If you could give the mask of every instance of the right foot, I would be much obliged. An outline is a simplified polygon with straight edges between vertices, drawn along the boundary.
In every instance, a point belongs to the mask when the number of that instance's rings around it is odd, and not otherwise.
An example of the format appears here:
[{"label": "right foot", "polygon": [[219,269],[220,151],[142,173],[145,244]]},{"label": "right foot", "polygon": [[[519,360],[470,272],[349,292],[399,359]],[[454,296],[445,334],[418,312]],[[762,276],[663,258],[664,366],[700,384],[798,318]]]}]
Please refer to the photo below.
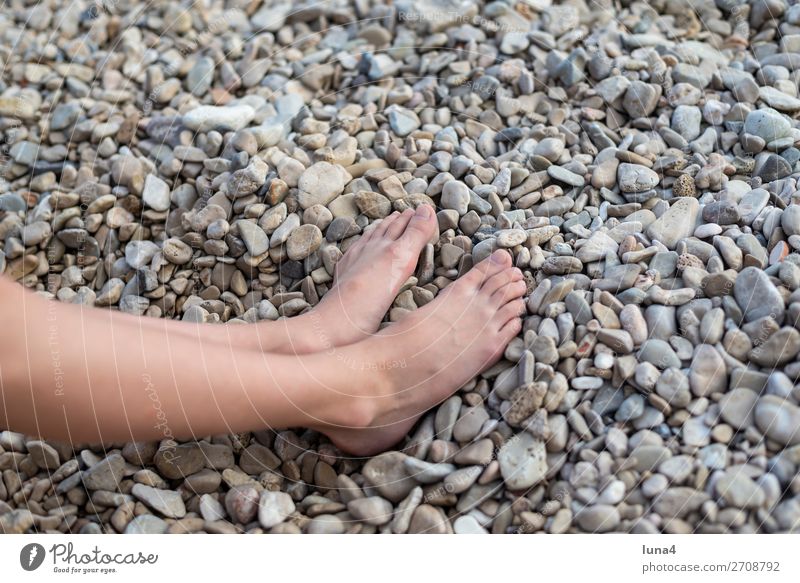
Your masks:
[{"label": "right foot", "polygon": [[498,361],[509,341],[519,333],[522,327],[521,315],[525,313],[525,304],[522,297],[527,288],[519,270],[512,267],[509,253],[498,251],[441,292],[435,300],[408,315],[401,321],[358,344],[339,351],[339,357],[354,369],[368,371],[367,384],[373,379],[386,378],[385,388],[368,392],[374,387],[364,386],[364,392],[354,396],[353,410],[368,410],[367,423],[348,423],[346,413],[339,424],[328,424],[318,429],[329,437],[338,448],[351,454],[367,456],[386,450],[400,440],[424,412],[446,399],[472,378]]}]

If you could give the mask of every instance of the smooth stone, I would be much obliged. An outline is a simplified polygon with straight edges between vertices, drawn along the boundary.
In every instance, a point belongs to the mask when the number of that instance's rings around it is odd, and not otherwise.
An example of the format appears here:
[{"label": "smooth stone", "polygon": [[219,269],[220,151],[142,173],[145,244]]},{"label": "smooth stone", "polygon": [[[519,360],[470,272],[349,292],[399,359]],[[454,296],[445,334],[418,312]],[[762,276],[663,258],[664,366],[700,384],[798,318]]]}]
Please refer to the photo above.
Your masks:
[{"label": "smooth stone", "polygon": [[153,174],[148,174],[144,183],[144,188],[142,194],[142,199],[145,204],[154,210],[161,212],[169,210],[170,206],[170,188],[166,182]]},{"label": "smooth stone", "polygon": [[784,446],[792,446],[800,444],[800,408],[789,401],[773,395],[765,395],[760,397],[756,405],[754,418],[757,427],[770,439]]},{"label": "smooth stone", "polygon": [[269,248],[269,238],[262,228],[252,221],[244,220],[240,220],[235,223],[238,228],[240,237],[241,237],[251,257],[258,257],[267,252]]},{"label": "smooth stone", "polygon": [[699,397],[704,397],[716,393],[722,393],[726,391],[728,383],[726,366],[720,354],[711,346],[707,344],[700,344],[695,349],[689,372],[689,382],[693,394]]},{"label": "smooth stone", "polygon": [[322,161],[314,164],[305,170],[298,180],[299,194],[297,199],[304,210],[316,204],[326,205],[342,193],[345,185],[345,174],[344,170],[327,162]]},{"label": "smooth stone", "polygon": [[685,197],[679,199],[659,218],[647,227],[646,234],[650,239],[659,241],[669,249],[674,250],[680,240],[691,235],[694,229],[699,209],[699,203],[697,199]]},{"label": "smooth stone", "polygon": [[143,514],[133,518],[125,527],[124,534],[165,534],[170,526],[162,519],[150,514]]},{"label": "smooth stone", "polygon": [[785,306],[783,298],[780,293],[770,280],[768,275],[762,269],[753,266],[745,268],[738,274],[734,283],[734,297],[747,322],[751,322],[769,316],[779,323],[783,321]]},{"label": "smooth stone", "polygon": [[381,497],[371,496],[372,497],[361,498],[350,501],[347,505],[348,510],[352,516],[358,520],[371,525],[379,526],[387,523],[393,518],[393,507],[391,503]]},{"label": "smooth stone", "polygon": [[582,508],[576,515],[577,522],[581,529],[590,533],[600,533],[611,532],[619,525],[621,518],[619,511],[615,506],[602,504]]},{"label": "smooth stone", "polygon": [[258,518],[259,522],[263,528],[269,529],[285,521],[295,510],[295,505],[290,495],[284,492],[264,490],[261,494],[259,501]]},{"label": "smooth stone", "polygon": [[183,518],[186,514],[186,509],[181,495],[177,492],[169,490],[161,490],[139,483],[135,483],[130,493],[139,500],[143,502],[149,507],[168,518]]},{"label": "smooth stone", "polygon": [[792,126],[788,120],[778,112],[773,109],[767,108],[752,110],[746,117],[744,125],[744,131],[749,134],[755,135],[761,138],[766,142],[771,142],[789,135]]},{"label": "smooth stone", "polygon": [[544,479],[547,473],[547,465],[545,444],[528,433],[522,433],[513,437],[502,446],[497,457],[505,484],[512,490],[521,490],[526,489],[538,483]]},{"label": "smooth stone", "polygon": [[620,190],[624,193],[639,193],[646,192],[655,188],[658,184],[660,180],[658,174],[651,169],[641,165],[626,163],[620,163],[617,172],[617,179]]},{"label": "smooth stone", "polygon": [[184,114],[182,120],[184,125],[188,128],[198,132],[208,132],[212,130],[227,131],[237,131],[247,126],[254,119],[255,111],[249,105],[242,104],[227,106],[215,106],[201,105]]}]

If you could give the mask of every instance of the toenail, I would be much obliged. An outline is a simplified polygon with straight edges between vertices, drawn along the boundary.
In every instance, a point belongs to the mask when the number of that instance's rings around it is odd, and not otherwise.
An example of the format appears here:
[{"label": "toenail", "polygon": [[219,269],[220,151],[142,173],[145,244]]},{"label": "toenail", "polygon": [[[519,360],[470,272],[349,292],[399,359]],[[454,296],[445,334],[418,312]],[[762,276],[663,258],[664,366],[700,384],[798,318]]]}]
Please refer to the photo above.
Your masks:
[{"label": "toenail", "polygon": [[417,214],[422,218],[430,218],[432,210],[430,206],[426,204],[421,204],[416,210]]},{"label": "toenail", "polygon": [[506,251],[500,250],[496,250],[498,251],[493,252],[491,256],[491,260],[492,262],[500,264],[504,262],[504,258],[503,256],[505,252]]}]

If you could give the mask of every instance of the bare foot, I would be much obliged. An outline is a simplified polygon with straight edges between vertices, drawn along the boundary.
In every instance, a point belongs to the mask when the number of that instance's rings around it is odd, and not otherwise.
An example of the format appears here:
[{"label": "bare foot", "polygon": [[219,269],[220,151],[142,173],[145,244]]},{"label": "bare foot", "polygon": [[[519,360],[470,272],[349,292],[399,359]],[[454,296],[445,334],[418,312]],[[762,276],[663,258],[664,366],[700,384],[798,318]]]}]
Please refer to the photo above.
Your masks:
[{"label": "bare foot", "polygon": [[341,450],[358,455],[372,455],[393,446],[405,435],[421,414],[447,398],[472,378],[498,361],[509,341],[518,334],[522,327],[521,316],[525,311],[525,302],[521,299],[527,288],[518,269],[511,267],[511,259],[506,251],[498,251],[441,292],[435,300],[405,317],[402,321],[355,345],[337,350],[339,360],[352,363],[351,367],[368,371],[366,387],[352,388],[354,410],[371,412],[360,426],[345,421],[338,426],[327,425],[320,428]]},{"label": "bare foot", "polygon": [[396,212],[365,232],[355,244],[351,246],[337,264],[333,287],[325,294],[318,305],[308,313],[292,320],[292,324],[310,328],[302,342],[309,343],[304,348],[309,351],[324,350],[361,341],[377,331],[380,323],[403,285],[414,272],[421,252],[437,229],[434,209],[428,205],[420,205],[416,210],[408,209],[401,213]]}]

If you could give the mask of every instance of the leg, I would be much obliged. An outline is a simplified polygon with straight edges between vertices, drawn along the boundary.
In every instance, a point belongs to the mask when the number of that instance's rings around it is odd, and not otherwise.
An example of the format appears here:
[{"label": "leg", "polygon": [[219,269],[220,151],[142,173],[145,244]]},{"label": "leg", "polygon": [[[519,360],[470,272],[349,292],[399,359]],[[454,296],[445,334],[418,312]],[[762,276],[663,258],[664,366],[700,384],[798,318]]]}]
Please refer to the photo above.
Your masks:
[{"label": "leg", "polygon": [[204,342],[201,337],[185,333],[173,334],[174,322],[156,321],[159,326],[140,326],[140,319],[115,312],[86,309],[43,299],[10,282],[0,281],[0,309],[9,331],[0,338],[0,418],[13,430],[77,443],[195,437],[272,427],[306,426],[327,434],[342,450],[367,456],[395,444],[423,412],[444,399],[499,358],[507,342],[520,331],[525,286],[506,252],[498,252],[440,294],[434,301],[392,326],[358,343],[302,357],[243,350],[230,344]]},{"label": "leg", "polygon": [[[116,312],[83,308],[46,299],[2,278],[0,285],[2,318],[7,328],[0,340],[0,417],[4,426],[24,433],[79,443],[198,437],[213,434],[237,432],[270,426],[308,426],[320,419],[331,419],[338,409],[336,393],[324,390],[326,385],[343,386],[355,380],[351,371],[342,367],[336,376],[319,374],[331,368],[320,364],[322,356],[269,355],[220,342],[206,342],[183,325],[184,333],[174,334],[175,323],[165,319],[141,327],[142,319]],[[207,327],[197,324],[196,331]]]}]

